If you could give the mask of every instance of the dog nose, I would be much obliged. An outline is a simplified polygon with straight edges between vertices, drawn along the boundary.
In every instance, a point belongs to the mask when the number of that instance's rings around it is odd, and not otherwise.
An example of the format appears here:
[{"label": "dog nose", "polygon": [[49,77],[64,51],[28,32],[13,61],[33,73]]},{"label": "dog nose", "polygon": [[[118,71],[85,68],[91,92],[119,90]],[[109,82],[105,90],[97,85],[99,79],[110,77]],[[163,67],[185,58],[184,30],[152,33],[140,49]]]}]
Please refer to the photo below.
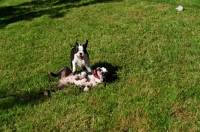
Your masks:
[{"label": "dog nose", "polygon": [[80,53],[80,56],[82,56],[82,53]]}]

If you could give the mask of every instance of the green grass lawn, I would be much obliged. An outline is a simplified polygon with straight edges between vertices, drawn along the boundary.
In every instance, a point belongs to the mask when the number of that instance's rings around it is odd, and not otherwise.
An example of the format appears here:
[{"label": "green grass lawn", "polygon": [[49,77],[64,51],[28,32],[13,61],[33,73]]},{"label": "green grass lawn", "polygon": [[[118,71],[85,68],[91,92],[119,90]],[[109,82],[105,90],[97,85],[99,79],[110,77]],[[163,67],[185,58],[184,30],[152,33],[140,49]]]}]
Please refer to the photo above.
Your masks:
[{"label": "green grass lawn", "polygon": [[[39,1],[33,0],[1,0],[0,3],[0,118],[0,131],[81,131],[92,131],[96,132],[113,131],[121,131],[125,132],[140,131],[181,131],[179,132],[188,131],[193,132],[200,131],[200,29],[200,0],[194,0],[125,0],[118,1],[110,0],[43,0]],[[111,70],[116,70],[119,79],[107,84],[105,88],[102,83],[88,92],[79,93],[78,87],[71,85],[60,91],[53,93],[51,97],[43,97],[42,92],[56,86],[58,79],[47,76],[47,71],[55,71],[64,66],[70,67],[70,51],[76,40],[83,44],[87,38],[89,40],[88,49],[92,68],[101,64]],[[181,12],[177,12],[175,8],[180,5],[184,6],[185,10]]]}]

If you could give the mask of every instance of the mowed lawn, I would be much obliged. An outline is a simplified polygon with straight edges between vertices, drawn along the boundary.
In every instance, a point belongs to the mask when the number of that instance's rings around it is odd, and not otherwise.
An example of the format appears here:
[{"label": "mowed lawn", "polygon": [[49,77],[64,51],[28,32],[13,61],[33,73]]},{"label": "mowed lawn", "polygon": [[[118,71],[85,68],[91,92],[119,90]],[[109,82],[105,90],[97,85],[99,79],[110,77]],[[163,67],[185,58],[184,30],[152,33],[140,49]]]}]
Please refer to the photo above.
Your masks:
[{"label": "mowed lawn", "polygon": [[[138,131],[166,131],[195,132],[200,131],[200,15],[200,0],[194,0],[119,0],[117,1],[111,0],[17,0],[0,0],[0,131],[22,131],[26,132],[37,131],[69,131],[73,132],[92,131],[96,132],[113,131],[129,132]],[[94,88],[88,92],[80,92],[77,86],[71,85],[61,90],[51,94],[51,97],[44,96],[43,92],[56,86],[58,79],[48,76],[46,72],[51,71],[55,72],[64,66],[71,67],[70,60],[70,51],[76,41],[83,43],[88,39],[88,50],[92,68],[99,66],[104,66],[110,71],[116,71],[119,78],[105,85],[101,84]],[[179,12],[174,9],[180,5],[184,6],[184,10]]]}]

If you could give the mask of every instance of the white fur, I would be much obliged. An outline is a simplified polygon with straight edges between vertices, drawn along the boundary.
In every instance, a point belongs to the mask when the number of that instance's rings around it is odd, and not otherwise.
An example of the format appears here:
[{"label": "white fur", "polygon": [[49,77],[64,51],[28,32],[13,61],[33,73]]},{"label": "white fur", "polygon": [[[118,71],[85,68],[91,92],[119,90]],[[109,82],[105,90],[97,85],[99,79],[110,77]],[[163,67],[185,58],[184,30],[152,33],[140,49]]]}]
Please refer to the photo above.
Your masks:
[{"label": "white fur", "polygon": [[76,65],[78,65],[80,67],[85,67],[89,73],[90,71],[91,73],[91,69],[89,63],[89,59],[87,55],[86,54],[85,55],[83,51],[83,47],[84,46],[80,45],[78,47],[78,51],[75,55],[74,53],[74,59],[72,61],[72,69],[73,67],[72,72],[75,72],[76,70]]},{"label": "white fur", "polygon": [[93,87],[97,85],[98,84],[103,82],[104,76],[103,77],[102,72],[109,72],[105,69],[107,68],[101,67],[103,68],[98,68],[101,70],[97,70],[97,74],[99,78],[95,77],[94,74],[88,75],[86,75],[88,74],[84,71],[78,74],[73,75],[73,73],[68,76],[63,78],[59,80],[59,83],[66,85],[69,84],[74,84],[78,86],[84,86],[83,92],[84,91],[88,91],[89,89],[89,87]]}]

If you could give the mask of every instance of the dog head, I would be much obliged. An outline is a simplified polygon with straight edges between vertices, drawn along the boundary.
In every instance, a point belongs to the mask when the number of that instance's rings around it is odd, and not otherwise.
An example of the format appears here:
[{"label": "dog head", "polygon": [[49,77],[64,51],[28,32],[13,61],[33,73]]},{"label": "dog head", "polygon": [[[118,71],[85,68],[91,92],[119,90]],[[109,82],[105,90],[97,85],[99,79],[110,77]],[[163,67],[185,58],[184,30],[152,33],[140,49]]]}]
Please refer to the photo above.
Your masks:
[{"label": "dog head", "polygon": [[79,59],[83,59],[84,55],[87,54],[87,50],[86,50],[88,42],[88,41],[87,39],[85,44],[79,44],[76,42],[74,46],[75,48],[75,54]]},{"label": "dog head", "polygon": [[101,80],[101,81],[105,81],[109,73],[107,69],[103,67],[97,67],[94,71],[93,73],[95,77]]}]

